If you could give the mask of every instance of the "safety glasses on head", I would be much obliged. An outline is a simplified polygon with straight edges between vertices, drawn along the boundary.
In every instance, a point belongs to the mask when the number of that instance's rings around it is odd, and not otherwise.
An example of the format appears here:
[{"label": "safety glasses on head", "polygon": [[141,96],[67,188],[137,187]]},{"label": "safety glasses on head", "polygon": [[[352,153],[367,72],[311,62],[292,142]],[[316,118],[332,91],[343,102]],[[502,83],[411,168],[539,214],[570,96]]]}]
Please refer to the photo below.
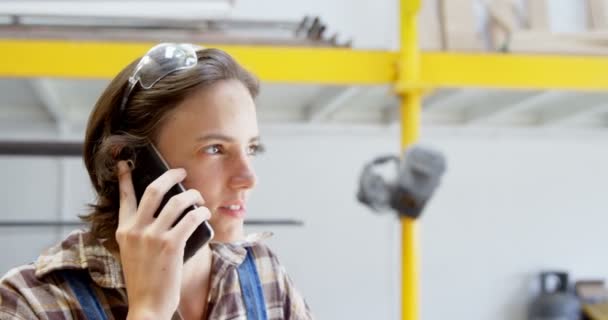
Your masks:
[{"label": "safety glasses on head", "polygon": [[144,89],[149,89],[154,86],[157,82],[166,76],[176,71],[193,68],[198,63],[197,51],[202,50],[203,47],[187,43],[160,43],[152,48],[141,58],[134,71],[128,80],[128,86],[125,91],[122,100],[120,108],[120,114],[124,113],[128,100],[133,90],[138,83]]}]

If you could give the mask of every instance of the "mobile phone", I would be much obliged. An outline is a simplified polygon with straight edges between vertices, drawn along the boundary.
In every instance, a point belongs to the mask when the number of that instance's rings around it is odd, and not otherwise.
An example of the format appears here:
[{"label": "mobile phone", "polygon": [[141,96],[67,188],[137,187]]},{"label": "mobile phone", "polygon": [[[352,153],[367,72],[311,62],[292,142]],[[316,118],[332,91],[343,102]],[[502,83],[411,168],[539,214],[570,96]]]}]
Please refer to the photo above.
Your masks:
[{"label": "mobile phone", "polygon": [[[148,143],[143,147],[139,148],[135,153],[134,166],[132,170],[132,176],[133,184],[138,205],[148,185],[169,169],[169,167],[157,148],[152,143]],[[197,228],[187,241],[185,246],[184,257],[184,262],[194,255],[203,245],[213,238],[213,230],[207,221],[203,221]],[[165,195],[162,200],[157,211],[155,212],[154,217],[157,217],[170,198],[186,190],[180,182],[171,188]],[[195,204],[183,211],[172,226],[176,224],[190,211],[197,208]]]}]

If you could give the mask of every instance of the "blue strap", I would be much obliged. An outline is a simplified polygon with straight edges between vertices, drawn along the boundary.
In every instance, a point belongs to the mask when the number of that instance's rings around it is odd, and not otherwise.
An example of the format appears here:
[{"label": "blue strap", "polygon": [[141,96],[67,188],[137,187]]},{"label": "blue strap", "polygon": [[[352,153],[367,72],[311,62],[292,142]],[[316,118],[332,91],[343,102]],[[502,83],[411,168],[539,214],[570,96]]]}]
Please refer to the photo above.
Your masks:
[{"label": "blue strap", "polygon": [[93,290],[90,285],[91,280],[85,272],[77,270],[67,270],[61,272],[63,277],[71,288],[80,304],[82,311],[85,315],[86,319],[92,319],[107,320],[104,309],[103,309],[95,295]]},{"label": "blue strap", "polygon": [[247,255],[244,261],[238,268],[238,274],[243,298],[246,309],[248,320],[268,320],[262,286],[255,264],[252,252],[250,248],[247,248]]}]

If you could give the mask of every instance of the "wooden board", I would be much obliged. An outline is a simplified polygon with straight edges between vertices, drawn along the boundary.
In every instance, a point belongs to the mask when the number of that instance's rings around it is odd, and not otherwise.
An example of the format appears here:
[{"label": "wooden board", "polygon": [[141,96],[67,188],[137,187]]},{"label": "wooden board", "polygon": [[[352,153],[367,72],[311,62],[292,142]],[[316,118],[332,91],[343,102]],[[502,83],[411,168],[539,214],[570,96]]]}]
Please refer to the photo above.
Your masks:
[{"label": "wooden board", "polygon": [[583,312],[592,320],[608,320],[608,303],[598,303],[600,304],[584,305],[583,306]]}]

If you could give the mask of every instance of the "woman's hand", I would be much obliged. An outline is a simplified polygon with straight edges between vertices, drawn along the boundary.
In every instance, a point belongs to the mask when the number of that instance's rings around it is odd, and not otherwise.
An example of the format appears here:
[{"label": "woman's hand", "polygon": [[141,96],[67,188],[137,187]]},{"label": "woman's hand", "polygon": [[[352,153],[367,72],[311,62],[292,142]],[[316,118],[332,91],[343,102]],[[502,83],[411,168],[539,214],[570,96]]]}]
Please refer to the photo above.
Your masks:
[{"label": "woman's hand", "polygon": [[[124,160],[117,164],[120,195],[119,223],[116,233],[116,238],[120,251],[120,255],[127,291],[129,307],[128,319],[170,319],[178,307],[182,275],[184,248],[187,239],[202,222],[210,218],[210,211],[203,206],[204,200],[197,190],[192,189],[172,197],[155,219],[154,215],[164,195],[171,187],[180,182],[187,176],[184,169],[172,169],[167,171],[147,187],[138,207],[134,191],[130,169]],[[184,210],[193,204],[200,205],[197,209],[189,212],[175,226],[171,227]]]}]

